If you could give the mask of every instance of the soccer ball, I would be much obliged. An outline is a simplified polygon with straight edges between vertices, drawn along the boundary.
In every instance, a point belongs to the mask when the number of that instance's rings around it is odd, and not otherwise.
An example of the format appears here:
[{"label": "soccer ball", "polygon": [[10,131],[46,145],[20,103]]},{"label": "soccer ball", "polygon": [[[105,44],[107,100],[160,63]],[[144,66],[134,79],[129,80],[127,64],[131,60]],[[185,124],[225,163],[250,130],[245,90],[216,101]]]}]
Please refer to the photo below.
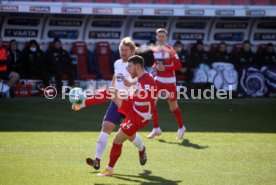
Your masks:
[{"label": "soccer ball", "polygon": [[69,99],[71,103],[81,104],[85,98],[85,92],[80,88],[74,88],[70,90],[69,95]]}]

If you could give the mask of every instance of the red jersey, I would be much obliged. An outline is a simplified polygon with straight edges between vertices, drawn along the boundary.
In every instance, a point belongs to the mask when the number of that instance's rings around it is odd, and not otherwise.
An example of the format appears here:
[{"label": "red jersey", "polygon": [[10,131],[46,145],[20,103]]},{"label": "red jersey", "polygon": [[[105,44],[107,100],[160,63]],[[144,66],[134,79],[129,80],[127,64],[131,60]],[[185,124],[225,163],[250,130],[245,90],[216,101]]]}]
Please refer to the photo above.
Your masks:
[{"label": "red jersey", "polygon": [[129,100],[128,108],[124,107],[119,110],[122,113],[126,115],[129,110],[132,109],[140,116],[144,119],[146,120],[150,120],[151,119],[153,110],[155,110],[155,102],[157,95],[157,90],[154,79],[153,78],[151,74],[147,73],[145,73],[145,74],[138,78],[138,81],[136,86],[136,90],[133,95],[130,95]]},{"label": "red jersey", "polygon": [[155,47],[153,50],[154,57],[155,61],[154,60],[154,65],[161,64],[163,64],[165,68],[165,71],[158,71],[157,69],[156,73],[155,80],[161,83],[168,84],[172,84],[176,83],[175,72],[177,70],[181,70],[182,66],[177,54],[173,47],[169,45],[166,45],[165,48],[161,49],[159,47]]},{"label": "red jersey", "polygon": [[143,128],[147,125],[149,121],[152,117],[153,112],[156,108],[154,103],[156,98],[157,91],[156,90],[155,82],[153,78],[149,73],[146,73],[139,78],[138,79],[137,85],[137,89],[133,96],[129,96],[129,100],[125,100],[123,101],[121,107],[117,110],[122,113],[127,117],[123,120],[123,121],[120,127],[124,133],[130,136],[134,135],[135,133]]}]

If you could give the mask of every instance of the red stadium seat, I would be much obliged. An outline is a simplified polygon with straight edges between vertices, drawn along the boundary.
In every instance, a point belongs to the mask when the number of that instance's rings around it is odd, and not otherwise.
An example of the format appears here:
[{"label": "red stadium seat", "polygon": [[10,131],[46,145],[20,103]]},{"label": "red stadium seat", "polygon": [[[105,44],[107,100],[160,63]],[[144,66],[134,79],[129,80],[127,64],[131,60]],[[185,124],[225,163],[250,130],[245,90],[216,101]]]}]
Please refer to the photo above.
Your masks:
[{"label": "red stadium seat", "polygon": [[153,3],[152,0],[134,0],[135,3],[145,4],[149,4]]},{"label": "red stadium seat", "polygon": [[212,53],[216,52],[219,46],[219,44],[217,43],[213,43],[213,45],[212,43],[209,50],[211,54]]},{"label": "red stadium seat", "polygon": [[96,46],[96,53],[98,57],[98,60],[99,70],[104,80],[111,80],[113,76],[112,68],[110,60],[111,50],[110,46],[108,42],[98,42]]},{"label": "red stadium seat", "polygon": [[95,74],[90,74],[88,73],[87,60],[87,52],[88,52],[86,43],[81,41],[78,41],[73,43],[73,52],[78,58],[78,65],[77,63],[78,68],[78,72],[80,79],[84,80],[91,79],[96,79],[97,75]]},{"label": "red stadium seat", "polygon": [[240,51],[243,46],[242,44],[236,44],[233,46],[232,53],[234,56]]},{"label": "red stadium seat", "polygon": [[194,4],[209,4],[207,5],[212,4],[212,0],[194,0]]},{"label": "red stadium seat", "polygon": [[73,2],[73,0],[54,0],[52,1],[59,2]]},{"label": "red stadium seat", "polygon": [[265,50],[267,46],[267,44],[260,44],[257,49],[257,54],[261,54],[264,53]]},{"label": "red stadium seat", "polygon": [[172,0],[156,0],[156,4],[172,4]]},{"label": "red stadium seat", "polygon": [[74,0],[54,0],[52,1],[59,2],[74,2]]},{"label": "red stadium seat", "polygon": [[123,4],[127,4],[132,3],[132,0],[116,0],[116,3]]},{"label": "red stadium seat", "polygon": [[33,0],[36,2],[52,2],[54,0]]},{"label": "red stadium seat", "polygon": [[214,5],[231,5],[231,3],[232,5],[231,0],[215,0],[214,3]]},{"label": "red stadium seat", "polygon": [[270,5],[270,0],[253,0],[252,3],[254,5]]},{"label": "red stadium seat", "polygon": [[90,3],[94,1],[92,0],[75,0],[73,1],[77,2]]},{"label": "red stadium seat", "polygon": [[233,0],[233,5],[250,5],[250,0]]},{"label": "red stadium seat", "polygon": [[176,0],[175,3],[178,4],[193,4],[192,1],[194,0]]},{"label": "red stadium seat", "polygon": [[113,0],[95,0],[95,2],[100,3],[113,3]]}]

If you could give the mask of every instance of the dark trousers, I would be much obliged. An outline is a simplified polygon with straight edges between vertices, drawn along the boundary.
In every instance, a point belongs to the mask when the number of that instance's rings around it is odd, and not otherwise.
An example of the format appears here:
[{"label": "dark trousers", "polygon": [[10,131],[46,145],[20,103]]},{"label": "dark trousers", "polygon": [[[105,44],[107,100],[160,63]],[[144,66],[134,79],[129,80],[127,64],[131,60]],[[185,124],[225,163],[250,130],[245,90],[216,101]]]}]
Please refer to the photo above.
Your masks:
[{"label": "dark trousers", "polygon": [[74,81],[76,77],[76,70],[74,66],[69,64],[67,65],[62,65],[64,66],[58,65],[52,65],[50,68],[50,75],[53,76],[54,76],[56,83],[57,91],[60,92],[61,92],[62,88],[62,78],[63,74],[66,74],[68,77],[68,85],[72,87],[74,85]]}]

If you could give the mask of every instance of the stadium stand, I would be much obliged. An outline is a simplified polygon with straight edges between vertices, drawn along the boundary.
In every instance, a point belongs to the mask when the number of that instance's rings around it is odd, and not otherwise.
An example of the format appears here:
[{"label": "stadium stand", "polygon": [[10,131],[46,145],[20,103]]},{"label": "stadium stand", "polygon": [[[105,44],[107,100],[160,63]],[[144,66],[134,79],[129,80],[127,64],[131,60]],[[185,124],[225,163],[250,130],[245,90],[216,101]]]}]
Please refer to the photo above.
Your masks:
[{"label": "stadium stand", "polygon": [[161,4],[169,4],[174,3],[170,0],[156,0],[156,2],[154,3]]},{"label": "stadium stand", "polygon": [[87,46],[85,42],[84,42],[78,41],[80,42],[74,42],[73,45],[73,53],[78,56],[78,61],[77,65],[78,67],[78,72],[79,78],[83,80],[96,79],[97,75],[95,74],[90,74],[88,73],[87,60]]},{"label": "stadium stand", "polygon": [[[77,3],[81,2],[86,3],[108,3],[127,4],[175,4],[196,5],[275,5],[276,1],[274,0],[15,0],[18,2],[70,2]],[[13,1],[11,0],[6,0],[9,1]]]},{"label": "stadium stand", "polygon": [[243,46],[242,44],[235,44],[233,47],[232,52],[233,56],[237,55],[237,54],[241,49]]},{"label": "stadium stand", "polygon": [[194,4],[202,4],[211,5],[212,4],[212,0],[194,0]]},{"label": "stadium stand", "polygon": [[113,0],[95,0],[95,2],[100,3],[113,3]]},{"label": "stadium stand", "polygon": [[236,5],[250,5],[250,0],[233,0],[233,4]]},{"label": "stadium stand", "polygon": [[214,3],[214,5],[231,5],[232,4],[231,0],[215,0]]},{"label": "stadium stand", "polygon": [[270,0],[252,0],[252,5],[270,5]]},{"label": "stadium stand", "polygon": [[175,3],[178,4],[192,4],[193,0],[175,0]]},{"label": "stadium stand", "polygon": [[97,42],[96,49],[97,57],[98,59],[99,71],[101,75],[104,80],[111,80],[113,76],[112,68],[111,63],[111,57],[110,59],[111,53],[110,44],[107,42],[99,42],[98,44]]},{"label": "stadium stand", "polygon": [[147,4],[151,4],[154,2],[151,0],[134,0],[134,3]]},{"label": "stadium stand", "polygon": [[[12,39],[16,39],[20,45],[21,51],[25,43],[31,39],[34,39],[38,41],[42,50],[46,51],[50,42],[56,37],[60,38],[64,47],[68,52],[72,51],[75,55],[72,55],[76,62],[78,70],[78,79],[83,81],[93,79],[98,79],[111,80],[112,76],[112,62],[119,58],[118,53],[118,46],[122,38],[129,36],[138,44],[145,45],[151,40],[155,40],[155,30],[160,27],[166,28],[169,33],[168,43],[173,45],[178,39],[182,42],[189,52],[191,48],[199,38],[203,41],[205,50],[211,52],[215,51],[219,43],[223,41],[228,45],[227,50],[236,54],[240,48],[243,41],[248,39],[252,44],[252,50],[261,53],[268,42],[272,42],[276,46],[276,30],[275,5],[275,0],[265,0],[261,1],[255,0],[17,0],[23,3],[13,4],[17,1],[1,1],[0,9],[1,13],[0,17],[1,21],[0,29],[2,38],[8,43]],[[178,80],[185,80],[185,76],[179,76]],[[33,12],[38,13],[34,17]],[[12,11],[23,11],[15,13]]]},{"label": "stadium stand", "polygon": [[132,0],[116,0],[116,3],[123,4],[127,4],[132,3]]}]

